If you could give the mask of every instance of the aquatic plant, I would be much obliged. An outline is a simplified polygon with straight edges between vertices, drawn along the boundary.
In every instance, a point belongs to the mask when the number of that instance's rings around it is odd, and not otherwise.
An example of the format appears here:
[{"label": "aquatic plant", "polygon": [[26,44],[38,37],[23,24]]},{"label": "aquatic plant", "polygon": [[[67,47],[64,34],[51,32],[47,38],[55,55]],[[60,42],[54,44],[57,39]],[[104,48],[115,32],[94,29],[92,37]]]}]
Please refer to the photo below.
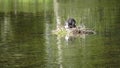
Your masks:
[{"label": "aquatic plant", "polygon": [[60,29],[53,30],[52,33],[53,34],[57,35],[59,37],[64,37],[67,33],[66,29],[64,28],[58,28]]}]

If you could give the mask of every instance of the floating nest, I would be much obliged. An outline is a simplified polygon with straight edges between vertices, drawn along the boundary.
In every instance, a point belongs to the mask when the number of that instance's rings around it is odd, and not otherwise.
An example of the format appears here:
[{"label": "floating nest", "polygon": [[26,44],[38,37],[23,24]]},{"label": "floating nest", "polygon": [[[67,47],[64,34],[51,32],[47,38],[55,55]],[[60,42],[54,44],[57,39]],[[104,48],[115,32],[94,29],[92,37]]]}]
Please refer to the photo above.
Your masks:
[{"label": "floating nest", "polygon": [[80,27],[72,28],[67,29],[63,27],[59,28],[57,28],[57,29],[52,31],[52,34],[54,34],[58,36],[59,37],[63,37],[67,35],[72,36],[79,36],[85,34],[85,35],[96,34],[96,32],[88,28],[84,28]]}]

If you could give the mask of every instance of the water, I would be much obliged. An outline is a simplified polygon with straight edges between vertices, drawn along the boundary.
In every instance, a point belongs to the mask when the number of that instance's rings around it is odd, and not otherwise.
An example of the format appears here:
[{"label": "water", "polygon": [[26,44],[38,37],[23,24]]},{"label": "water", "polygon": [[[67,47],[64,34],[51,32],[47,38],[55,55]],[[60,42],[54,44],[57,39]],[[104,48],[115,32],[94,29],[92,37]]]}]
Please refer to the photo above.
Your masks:
[{"label": "water", "polygon": [[[98,0],[93,0],[89,1],[85,0],[65,0],[67,1],[61,0],[57,0],[59,1],[54,1],[52,3],[52,7],[50,3],[50,6],[45,2],[41,11],[37,12],[36,13],[37,9],[31,13],[32,11],[28,12],[25,12],[26,10],[23,12],[18,12],[14,11],[17,13],[11,12],[4,12],[6,13],[1,12],[0,15],[0,68],[119,68],[120,66],[120,53],[119,55],[120,49],[120,41],[119,43],[120,37],[120,25],[119,20],[120,16],[119,12],[120,12],[119,2],[114,0],[110,1]],[[57,24],[61,24],[64,25],[65,20],[70,17],[72,17],[76,19],[77,23],[77,25],[83,24],[92,29],[96,31],[96,35],[88,35],[70,39],[71,40],[65,40],[65,38],[64,37],[60,38],[55,35],[51,34],[51,31],[55,29]],[[56,6],[53,5],[55,4]]]}]

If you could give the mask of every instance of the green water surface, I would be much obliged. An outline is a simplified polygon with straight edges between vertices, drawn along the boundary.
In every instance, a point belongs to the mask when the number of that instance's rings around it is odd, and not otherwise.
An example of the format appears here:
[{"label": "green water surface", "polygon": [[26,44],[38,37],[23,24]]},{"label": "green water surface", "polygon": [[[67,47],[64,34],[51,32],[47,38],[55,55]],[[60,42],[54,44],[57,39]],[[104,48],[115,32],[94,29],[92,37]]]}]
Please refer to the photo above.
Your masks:
[{"label": "green water surface", "polygon": [[67,40],[66,41],[64,37],[60,38],[59,39],[56,35],[52,35],[50,32],[56,28],[56,18],[54,10],[54,5],[53,0],[35,0],[37,1],[29,0],[0,0],[0,68],[120,68],[120,41],[120,20],[119,22],[120,14],[119,0],[57,0],[58,5],[59,9],[58,14],[60,18],[59,19],[61,20],[61,24],[64,25],[65,20],[70,17],[74,17],[77,22],[77,25],[80,25],[82,23],[86,25],[86,27],[88,27],[95,30],[97,34],[93,35],[88,35],[83,38],[78,37]]}]

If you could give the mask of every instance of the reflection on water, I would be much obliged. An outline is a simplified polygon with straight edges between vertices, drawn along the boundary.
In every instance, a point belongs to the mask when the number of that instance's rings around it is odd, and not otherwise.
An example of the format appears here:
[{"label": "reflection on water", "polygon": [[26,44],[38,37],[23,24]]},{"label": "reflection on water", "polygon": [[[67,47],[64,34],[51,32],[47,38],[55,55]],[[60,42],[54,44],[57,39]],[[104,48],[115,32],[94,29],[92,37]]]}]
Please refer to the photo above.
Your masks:
[{"label": "reflection on water", "polygon": [[5,15],[4,20],[1,24],[2,28],[1,26],[1,39],[3,42],[7,42],[9,39],[9,37],[12,37],[12,29],[10,19],[10,17],[6,17]]},{"label": "reflection on water", "polygon": [[[44,67],[45,65],[44,59],[45,55],[44,57],[45,52],[44,51],[44,37],[43,33],[44,35],[44,30],[42,25],[44,24],[41,23],[40,25],[36,24],[42,22],[43,22],[41,18],[31,15],[26,16],[28,17],[18,16],[10,16],[4,17],[4,16],[2,17],[1,15],[0,20],[1,31],[0,33],[1,37],[0,35],[0,54],[1,52],[0,59],[0,67],[5,68],[10,67],[8,68],[20,67],[18,68],[27,67],[29,68],[30,67],[34,68],[35,67]],[[43,30],[39,30],[38,28],[42,29]],[[42,21],[39,21],[40,20]]]},{"label": "reflection on water", "polygon": [[58,59],[59,68],[63,68],[62,61],[62,47],[60,38],[57,38],[57,43],[58,47],[57,45],[58,51],[58,58],[57,61]]},{"label": "reflection on water", "polygon": [[[120,53],[120,41],[119,43],[120,37],[120,25],[119,20],[120,16],[119,9],[120,9],[118,4],[119,2],[115,0],[111,1],[99,0],[90,0],[92,1],[84,0],[73,0],[75,1],[69,0],[54,0],[53,5],[55,2],[54,10],[52,9],[47,10],[49,9],[47,8],[53,8],[46,3],[45,2],[44,8],[45,6],[44,10],[41,10],[41,12],[35,14],[29,13],[16,12],[16,14],[8,14],[0,13],[0,67],[3,68],[119,68],[120,66]],[[77,23],[77,25],[84,24],[89,28],[91,28],[95,30],[97,34],[95,35],[86,35],[84,39],[79,37],[76,38],[69,41],[66,41],[63,37],[61,38],[51,34],[51,31],[56,28],[56,27],[59,23],[63,25],[64,25],[65,20],[69,18],[70,17],[72,17],[76,19]]]},{"label": "reflection on water", "polygon": [[[59,62],[57,62],[59,66],[59,68],[63,68],[62,61],[62,50],[61,45],[62,47],[61,42],[61,41],[59,37],[57,39],[57,44],[58,56],[57,61]],[[54,4],[53,2],[54,6],[54,10],[56,22],[56,26],[58,30],[59,28],[59,27],[61,24],[59,13],[58,14],[59,9],[59,5],[57,1],[58,0],[54,0]]]}]

